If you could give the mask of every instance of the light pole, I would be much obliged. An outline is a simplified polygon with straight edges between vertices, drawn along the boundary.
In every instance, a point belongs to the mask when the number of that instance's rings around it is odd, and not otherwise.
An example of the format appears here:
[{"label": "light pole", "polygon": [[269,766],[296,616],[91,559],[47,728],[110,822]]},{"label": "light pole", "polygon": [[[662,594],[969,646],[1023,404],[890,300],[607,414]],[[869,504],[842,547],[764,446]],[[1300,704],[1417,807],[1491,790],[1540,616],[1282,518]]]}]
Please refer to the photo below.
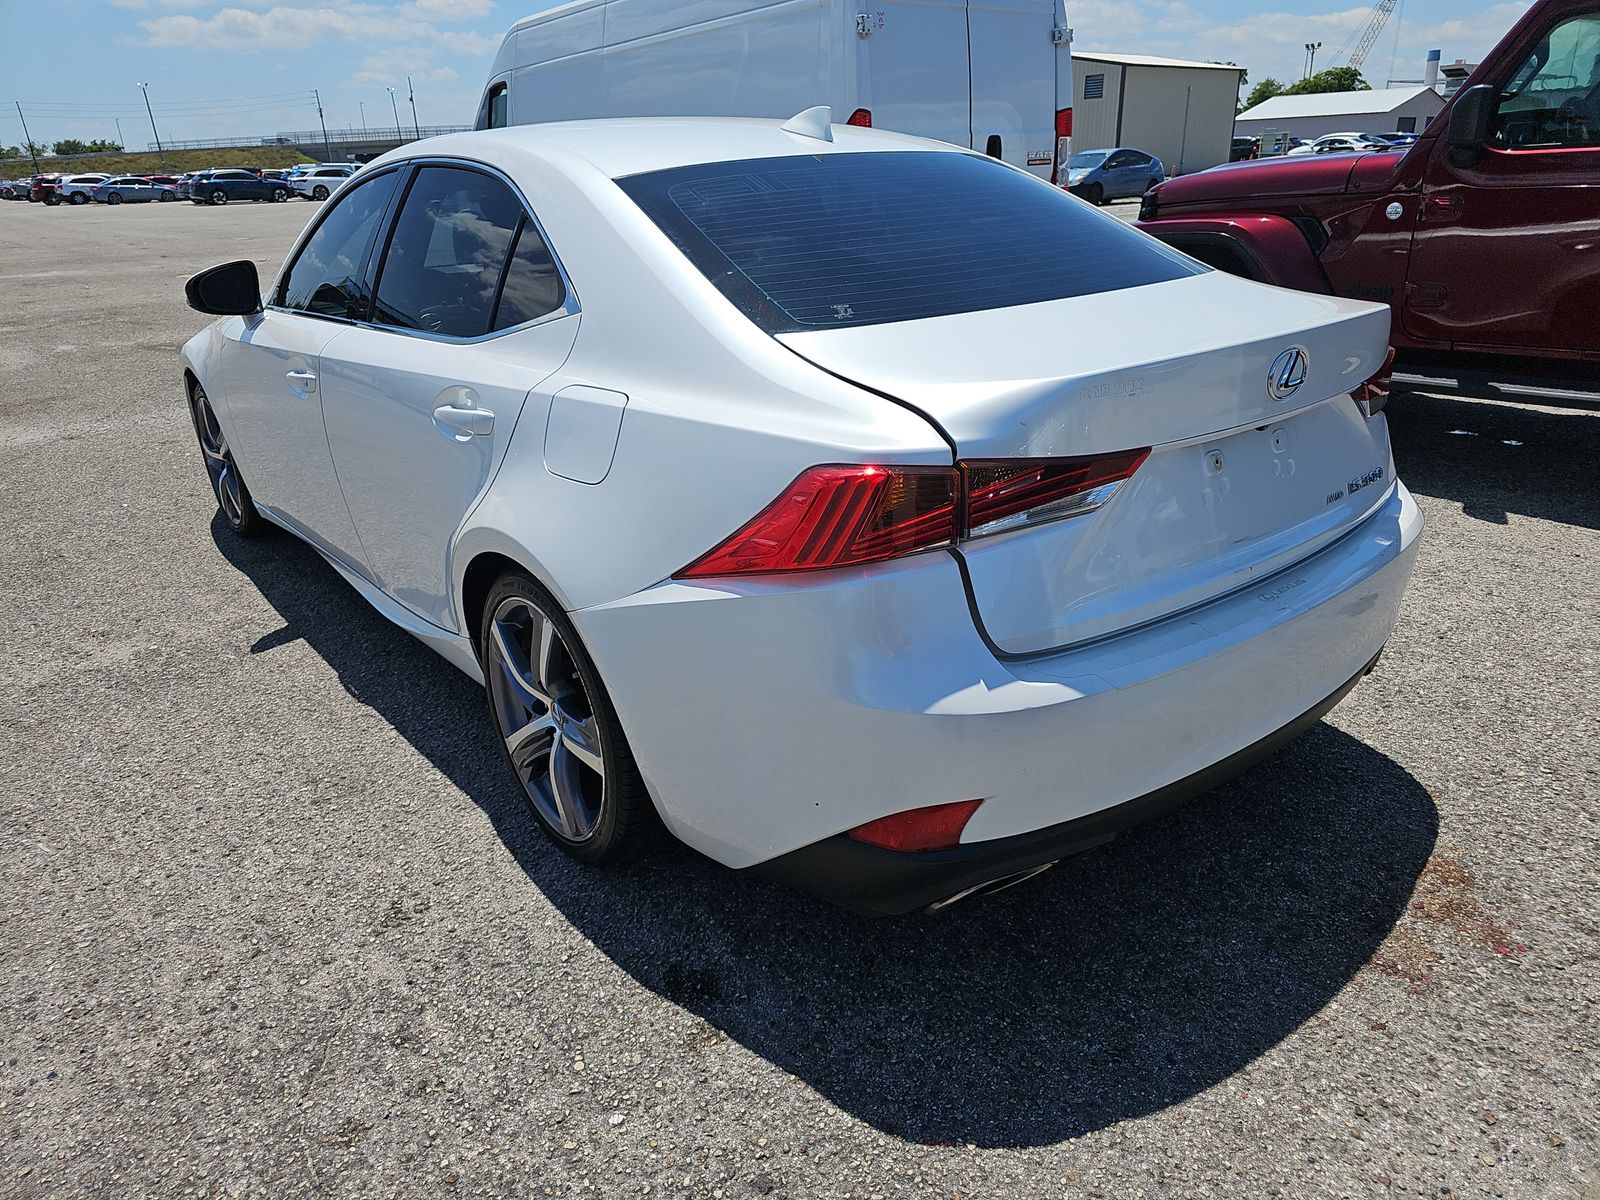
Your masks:
[{"label": "light pole", "polygon": [[358,102],[360,110],[360,116],[363,133],[365,136],[367,132],[367,127],[364,114],[364,102]]},{"label": "light pole", "polygon": [[120,125],[120,118],[114,118],[117,130],[119,148],[125,150],[126,145]]},{"label": "light pole", "polygon": [[1305,49],[1307,53],[1307,61],[1305,78],[1309,78],[1314,72],[1315,53],[1321,48],[1322,44],[1319,40],[1318,42],[1309,42],[1305,44]]},{"label": "light pole", "polygon": [[415,103],[414,90],[409,76],[407,76],[409,99],[413,114],[414,129],[418,140],[421,138]]},{"label": "light pole", "polygon": [[395,88],[387,86],[386,90],[389,94],[391,99],[391,104],[394,115],[396,140],[399,141],[403,140],[401,134],[396,100],[395,95]]},{"label": "light pole", "polygon": [[24,134],[24,138],[31,157],[35,172],[39,172],[38,156],[33,144],[19,101],[15,103]]},{"label": "light pole", "polygon": [[326,127],[323,109],[320,100],[319,90],[313,89],[321,129],[324,140],[325,150],[328,157],[324,161],[333,162],[331,145]]},{"label": "light pole", "polygon": [[166,167],[163,149],[148,96],[148,83],[143,81],[136,81],[136,85],[142,92],[152,127],[152,131],[163,171],[165,173]]}]

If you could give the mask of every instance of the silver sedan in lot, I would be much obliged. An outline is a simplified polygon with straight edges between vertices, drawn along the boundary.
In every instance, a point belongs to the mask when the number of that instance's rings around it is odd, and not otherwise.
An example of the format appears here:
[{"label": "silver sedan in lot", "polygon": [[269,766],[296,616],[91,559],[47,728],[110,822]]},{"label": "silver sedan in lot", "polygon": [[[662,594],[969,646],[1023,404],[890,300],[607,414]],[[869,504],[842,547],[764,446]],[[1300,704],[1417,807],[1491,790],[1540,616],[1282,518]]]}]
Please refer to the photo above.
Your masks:
[{"label": "silver sedan in lot", "polygon": [[190,303],[222,318],[183,347],[186,400],[225,522],[243,537],[280,525],[315,546],[370,604],[487,687],[488,709],[511,778],[547,835],[581,862],[617,862],[639,850],[658,823],[725,866],[757,869],[860,910],[899,913],[1018,881],[1222,780],[1314,723],[1372,668],[1394,625],[1423,522],[1395,473],[1381,401],[1390,319],[1384,306],[1265,287],[1203,266],[1019,169],[949,145],[839,124],[814,109],[788,122],[703,119],[592,121],[461,134],[409,144],[367,166],[323,207],[264,296],[252,261],[224,264],[189,280]]},{"label": "silver sedan in lot", "polygon": [[178,198],[175,186],[168,184],[160,184],[142,177],[123,176],[106,180],[93,191],[92,197],[95,202],[113,205],[125,203],[158,202],[171,202]]}]

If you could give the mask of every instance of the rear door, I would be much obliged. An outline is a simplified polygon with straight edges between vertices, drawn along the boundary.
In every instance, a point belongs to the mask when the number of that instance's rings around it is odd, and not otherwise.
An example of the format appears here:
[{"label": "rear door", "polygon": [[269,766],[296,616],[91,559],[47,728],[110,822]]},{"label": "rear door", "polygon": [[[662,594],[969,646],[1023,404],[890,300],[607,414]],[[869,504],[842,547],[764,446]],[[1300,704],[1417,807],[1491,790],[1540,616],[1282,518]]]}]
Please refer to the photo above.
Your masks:
[{"label": "rear door", "polygon": [[1439,143],[1428,162],[1422,209],[1410,262],[1403,322],[1415,338],[1502,349],[1600,351],[1600,270],[1596,247],[1596,216],[1600,208],[1600,4],[1587,11],[1565,13],[1529,30],[1523,47],[1506,58],[1517,66],[1507,77],[1485,80],[1503,93],[1488,144],[1468,158]]},{"label": "rear door", "polygon": [[536,223],[512,188],[497,175],[458,164],[422,164],[412,176],[377,273],[371,323],[343,330],[322,352],[323,410],[333,460],[374,577],[387,593],[432,624],[451,629],[450,558],[455,534],[494,476],[527,399],[565,361],[577,333],[576,306]]},{"label": "rear door", "polygon": [[1048,179],[1053,165],[1057,55],[1053,34],[1056,27],[1056,0],[969,0],[971,148],[990,153],[994,138],[999,138],[1000,159]]},{"label": "rear door", "polygon": [[967,0],[885,0],[869,5],[858,27],[866,36],[857,36],[858,54],[859,106],[869,110],[875,127],[941,140],[965,147],[972,145]]}]

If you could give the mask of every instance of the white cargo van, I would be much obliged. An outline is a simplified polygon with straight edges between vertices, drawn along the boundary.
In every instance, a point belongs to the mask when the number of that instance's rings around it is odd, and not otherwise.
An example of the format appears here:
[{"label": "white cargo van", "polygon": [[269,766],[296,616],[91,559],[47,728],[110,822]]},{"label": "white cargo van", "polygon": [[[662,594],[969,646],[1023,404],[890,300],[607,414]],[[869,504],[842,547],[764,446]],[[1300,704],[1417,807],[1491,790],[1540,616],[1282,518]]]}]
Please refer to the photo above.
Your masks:
[{"label": "white cargo van", "polygon": [[641,116],[733,116],[788,117],[814,105],[829,105],[836,119],[934,138],[991,154],[1051,180],[1070,155],[1073,79],[1064,0],[627,0],[575,0],[517,22],[502,43],[479,111],[478,128],[596,117]]}]

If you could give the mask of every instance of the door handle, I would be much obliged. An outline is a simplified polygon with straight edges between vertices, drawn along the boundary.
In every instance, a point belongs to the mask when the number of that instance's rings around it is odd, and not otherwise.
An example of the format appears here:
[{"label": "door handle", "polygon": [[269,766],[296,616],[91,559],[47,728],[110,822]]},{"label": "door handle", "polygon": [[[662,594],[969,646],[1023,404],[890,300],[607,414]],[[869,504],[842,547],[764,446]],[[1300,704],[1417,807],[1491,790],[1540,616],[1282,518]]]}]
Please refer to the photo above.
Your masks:
[{"label": "door handle", "polygon": [[318,377],[315,372],[308,370],[294,370],[286,373],[286,379],[293,389],[308,394],[318,392]]},{"label": "door handle", "polygon": [[495,416],[492,410],[477,408],[466,408],[447,405],[436,408],[433,412],[434,423],[456,437],[487,436],[492,432]]}]

